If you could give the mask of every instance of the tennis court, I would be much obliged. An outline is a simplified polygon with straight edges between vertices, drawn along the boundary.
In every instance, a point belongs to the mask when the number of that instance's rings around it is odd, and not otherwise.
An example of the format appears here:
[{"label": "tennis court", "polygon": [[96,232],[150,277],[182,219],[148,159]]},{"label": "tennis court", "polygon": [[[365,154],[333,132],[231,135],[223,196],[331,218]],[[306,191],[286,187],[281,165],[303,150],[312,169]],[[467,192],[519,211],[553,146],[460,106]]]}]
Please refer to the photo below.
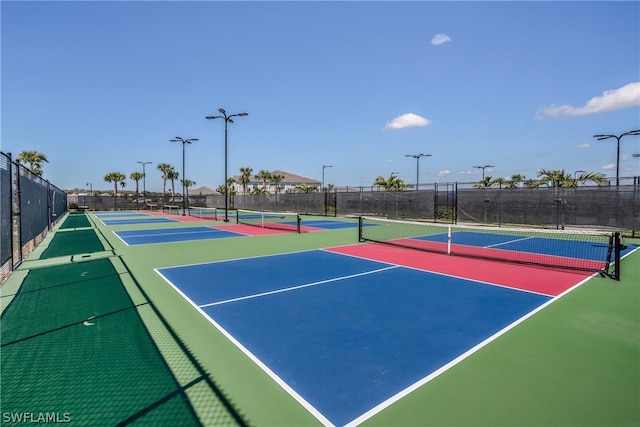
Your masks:
[{"label": "tennis court", "polygon": [[[157,271],[246,353],[324,424],[344,425],[361,422],[445,369],[473,350],[549,301],[552,296],[472,280],[453,277],[395,264],[384,263],[327,251],[311,251],[298,253],[162,269]],[[280,265],[293,266],[284,271]]]},{"label": "tennis court", "polygon": [[239,233],[230,231],[219,228],[207,227],[189,227],[185,228],[172,228],[150,229],[115,231],[113,233],[117,236],[128,246],[139,245],[178,242],[196,240],[241,237],[246,235]]},{"label": "tennis court", "polygon": [[[88,266],[95,266],[95,277],[114,277],[109,286],[123,286],[116,279],[120,277],[140,313],[148,304],[182,350],[177,358],[161,333],[152,332],[147,351],[162,355],[171,372],[157,364],[137,376],[150,391],[161,380],[167,383],[148,399],[136,398],[137,390],[121,369],[109,376],[94,369],[103,380],[83,383],[77,405],[65,405],[62,397],[55,401],[77,421],[90,419],[91,407],[81,396],[99,395],[117,384],[120,395],[109,418],[111,424],[134,419],[172,420],[173,425],[219,425],[223,413],[227,424],[316,426],[320,425],[541,425],[628,424],[638,418],[629,411],[639,396],[629,373],[638,367],[635,327],[623,321],[636,312],[637,246],[629,243],[621,249],[623,282],[598,277],[611,249],[605,236],[523,235],[504,230],[452,230],[450,234],[430,225],[371,223],[358,224],[353,218],[302,217],[299,234],[297,217],[274,216],[246,217],[248,224],[193,217],[201,224],[183,224],[176,215],[157,213],[145,216],[133,211],[71,217],[34,254],[38,259],[21,267],[34,279],[38,272],[69,276],[58,289],[71,291],[82,283]],[[113,335],[117,329],[97,329],[95,320],[121,309],[98,310],[104,288],[82,287],[88,298],[69,327],[56,316],[39,315],[38,326],[41,330],[90,331]],[[70,334],[60,343],[47,331],[50,358],[39,372],[46,376],[71,342],[80,354],[87,338]],[[37,391],[24,363],[12,382]],[[34,304],[50,290],[13,294],[22,303]],[[139,339],[119,322],[116,342],[129,343]],[[83,378],[76,376],[71,379],[57,378],[58,390],[77,386]],[[137,228],[134,221],[149,218],[177,219]],[[21,398],[10,390],[5,394],[12,409],[20,410]],[[56,300],[58,313],[72,312],[64,296]],[[95,234],[91,245],[77,246],[90,232]],[[129,221],[112,228],[110,220]],[[77,272],[76,279],[65,273],[67,268]],[[552,266],[535,265],[550,258]],[[24,343],[36,342],[28,333]],[[2,346],[18,348],[12,340]],[[12,317],[20,306],[12,303]],[[580,268],[571,268],[575,258]]]}]

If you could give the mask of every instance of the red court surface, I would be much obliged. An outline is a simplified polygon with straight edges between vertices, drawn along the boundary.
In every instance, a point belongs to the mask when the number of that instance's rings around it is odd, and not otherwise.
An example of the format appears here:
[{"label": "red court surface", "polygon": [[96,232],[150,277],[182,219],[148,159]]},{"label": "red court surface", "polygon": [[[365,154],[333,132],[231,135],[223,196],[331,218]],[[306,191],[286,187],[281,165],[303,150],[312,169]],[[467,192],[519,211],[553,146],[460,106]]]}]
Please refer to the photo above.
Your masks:
[{"label": "red court surface", "polygon": [[[491,248],[488,250],[501,259],[507,261],[537,263],[544,265],[566,266],[578,269],[597,271],[603,269],[606,264],[602,261],[595,261],[576,258],[572,258],[536,253],[529,253],[518,251],[503,250],[498,248]],[[393,240],[394,243],[403,246],[422,248],[426,250],[447,253],[447,244],[445,243],[407,238]],[[487,249],[479,246],[472,246],[456,244],[451,244],[451,252],[455,254],[461,255],[481,257],[486,253]]]},{"label": "red court surface", "polygon": [[277,234],[290,234],[294,232],[289,231],[266,228],[261,227],[242,224],[224,224],[222,225],[215,225],[214,228],[216,228],[250,236],[270,235]]},{"label": "red court surface", "polygon": [[163,217],[167,217],[173,220],[183,222],[193,222],[210,221],[210,219],[198,218],[200,217],[183,216],[180,214],[170,214],[160,211],[154,211],[140,210],[134,212],[139,213],[143,213],[150,216]]},{"label": "red court surface", "polygon": [[591,275],[584,272],[538,267],[533,267],[505,262],[481,260],[448,255],[422,252],[411,249],[402,248],[373,243],[331,248],[326,250],[338,253],[439,273],[542,294],[552,296],[557,296],[589,277]]}]

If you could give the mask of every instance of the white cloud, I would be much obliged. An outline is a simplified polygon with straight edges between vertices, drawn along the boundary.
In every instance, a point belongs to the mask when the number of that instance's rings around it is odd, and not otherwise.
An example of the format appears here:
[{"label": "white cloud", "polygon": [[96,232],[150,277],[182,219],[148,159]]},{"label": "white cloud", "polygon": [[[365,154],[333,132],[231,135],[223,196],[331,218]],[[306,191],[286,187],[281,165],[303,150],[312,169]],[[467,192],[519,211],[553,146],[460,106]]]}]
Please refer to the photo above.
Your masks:
[{"label": "white cloud", "polygon": [[430,125],[432,122],[429,120],[413,113],[407,113],[402,115],[395,118],[386,124],[383,130],[388,129],[396,130],[408,128],[413,127],[424,127]]},{"label": "white cloud", "polygon": [[601,169],[606,170],[611,170],[616,169],[616,164],[614,163],[611,164],[603,165]]},{"label": "white cloud", "polygon": [[437,34],[431,39],[431,44],[436,45],[440,45],[447,42],[450,42],[451,40],[449,36],[443,33],[439,33],[441,34]]},{"label": "white cloud", "polygon": [[537,120],[547,117],[577,116],[600,113],[638,106],[640,106],[640,82],[634,82],[617,89],[605,91],[602,95],[591,98],[584,106],[576,107],[569,105],[557,105],[553,104],[538,111],[536,115]]},{"label": "white cloud", "polygon": [[581,149],[587,149],[591,147],[591,144],[587,143],[582,144],[578,145],[578,148]]},{"label": "white cloud", "polygon": [[451,172],[450,170],[441,170],[443,171],[439,171],[437,174],[438,177],[446,176],[452,173]]}]

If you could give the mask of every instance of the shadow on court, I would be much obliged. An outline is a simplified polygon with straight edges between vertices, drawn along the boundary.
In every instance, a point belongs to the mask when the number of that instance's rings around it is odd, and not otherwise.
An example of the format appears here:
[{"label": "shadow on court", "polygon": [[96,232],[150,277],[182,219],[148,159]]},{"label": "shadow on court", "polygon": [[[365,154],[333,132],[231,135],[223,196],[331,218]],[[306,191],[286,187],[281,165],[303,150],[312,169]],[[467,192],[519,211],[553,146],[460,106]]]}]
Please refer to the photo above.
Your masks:
[{"label": "shadow on court", "polygon": [[[71,261],[29,270],[18,291],[12,295],[3,294],[1,298],[12,298],[1,315],[2,409],[4,417],[12,417],[12,422],[28,424],[44,416],[82,425],[124,425],[136,422],[148,425],[243,425],[243,421],[139,288],[119,257],[104,256],[104,247],[93,229],[56,233],[44,254],[44,258],[76,253],[103,252],[103,257],[80,262]],[[85,223],[76,216],[69,216],[70,227]],[[207,408],[199,407],[191,401],[207,401]]]}]

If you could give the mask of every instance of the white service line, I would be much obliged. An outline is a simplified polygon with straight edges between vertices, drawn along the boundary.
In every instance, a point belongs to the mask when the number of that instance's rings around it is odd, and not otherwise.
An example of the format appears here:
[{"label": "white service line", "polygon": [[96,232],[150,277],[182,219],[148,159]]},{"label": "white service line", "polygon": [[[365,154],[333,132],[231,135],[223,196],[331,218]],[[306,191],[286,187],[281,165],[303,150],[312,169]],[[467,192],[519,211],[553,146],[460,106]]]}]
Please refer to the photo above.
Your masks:
[{"label": "white service line", "polygon": [[201,308],[213,306],[250,299],[286,292],[319,285],[366,275],[372,274],[401,267],[397,265],[386,267],[380,269],[334,278],[320,281],[296,286],[257,294],[251,295],[205,304],[198,306]]}]

